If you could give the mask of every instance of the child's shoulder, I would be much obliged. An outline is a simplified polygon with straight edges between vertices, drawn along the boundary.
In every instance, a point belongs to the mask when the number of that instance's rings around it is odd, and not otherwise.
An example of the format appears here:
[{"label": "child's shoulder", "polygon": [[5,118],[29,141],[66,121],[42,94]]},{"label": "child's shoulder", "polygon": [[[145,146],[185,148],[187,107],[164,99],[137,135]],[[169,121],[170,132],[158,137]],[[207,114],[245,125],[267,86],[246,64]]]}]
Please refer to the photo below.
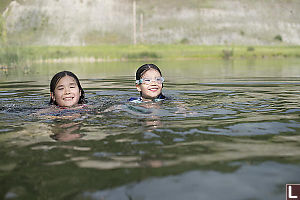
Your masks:
[{"label": "child's shoulder", "polygon": [[[142,103],[143,101],[141,97],[132,97],[127,101],[134,103]],[[167,97],[162,94],[161,93],[158,97],[153,100],[154,102],[158,102],[163,101],[168,99]]]},{"label": "child's shoulder", "polygon": [[84,104],[82,104],[72,107],[62,107],[54,105],[50,105],[50,107],[43,109],[33,114],[39,117],[55,119],[53,118],[71,118],[78,117],[80,114],[81,113],[89,111],[92,108],[88,105]]}]

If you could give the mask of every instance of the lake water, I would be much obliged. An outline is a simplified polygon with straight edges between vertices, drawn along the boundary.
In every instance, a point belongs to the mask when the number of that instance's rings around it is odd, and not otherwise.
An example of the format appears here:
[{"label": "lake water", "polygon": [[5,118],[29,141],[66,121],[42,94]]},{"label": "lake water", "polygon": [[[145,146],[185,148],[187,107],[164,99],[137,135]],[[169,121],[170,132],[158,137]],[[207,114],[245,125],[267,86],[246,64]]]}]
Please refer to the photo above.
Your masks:
[{"label": "lake water", "polygon": [[[158,61],[154,63],[160,67],[165,78],[164,94],[171,99],[160,103],[136,104],[126,102],[129,98],[138,96],[134,83],[135,70],[144,62],[110,62],[106,63],[48,64],[22,65],[0,70],[0,199],[116,199],[121,200],[176,199],[223,199],[236,200],[265,199],[280,200],[285,199],[285,183],[300,183],[300,97],[300,59],[284,59],[266,60],[244,60]],[[57,115],[74,117],[59,118],[36,116],[35,113],[48,107],[49,93],[49,82],[55,73],[64,70],[70,70],[78,76],[85,91],[90,108],[76,113],[66,110]]]}]

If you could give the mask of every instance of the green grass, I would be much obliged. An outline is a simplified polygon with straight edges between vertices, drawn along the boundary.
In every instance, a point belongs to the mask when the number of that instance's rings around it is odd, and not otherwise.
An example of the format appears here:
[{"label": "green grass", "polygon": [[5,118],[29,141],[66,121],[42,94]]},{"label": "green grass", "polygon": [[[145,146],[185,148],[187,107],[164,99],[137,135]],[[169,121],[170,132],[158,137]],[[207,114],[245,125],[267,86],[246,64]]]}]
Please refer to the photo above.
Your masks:
[{"label": "green grass", "polygon": [[67,60],[70,62],[77,62],[80,60],[81,62],[90,61],[105,61],[128,60],[155,60],[159,59],[170,60],[195,59],[246,59],[250,58],[263,59],[273,58],[300,57],[300,46],[209,46],[189,45],[179,44],[177,45],[139,45],[135,46],[131,45],[110,45],[88,46],[77,46],[73,47],[59,46],[28,46],[0,47],[0,64],[6,64],[24,62],[24,61],[31,62],[48,62],[60,60],[60,61]]}]

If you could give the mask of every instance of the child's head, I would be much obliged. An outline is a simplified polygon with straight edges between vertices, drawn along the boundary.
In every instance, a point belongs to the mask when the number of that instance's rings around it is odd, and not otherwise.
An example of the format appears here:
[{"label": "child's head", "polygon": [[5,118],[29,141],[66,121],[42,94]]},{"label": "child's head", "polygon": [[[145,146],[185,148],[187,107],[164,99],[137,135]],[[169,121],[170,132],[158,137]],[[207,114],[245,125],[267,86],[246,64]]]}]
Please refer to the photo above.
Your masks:
[{"label": "child's head", "polygon": [[86,103],[85,102],[84,92],[76,75],[69,71],[63,71],[56,74],[55,75],[52,79],[50,83],[50,104],[52,104],[64,107],[69,107],[78,104]]},{"label": "child's head", "polygon": [[163,83],[164,79],[163,78],[160,70],[156,65],[152,64],[145,64],[138,68],[138,69],[136,73],[136,87],[137,89],[140,93],[143,101],[152,100],[159,97],[162,93]]}]

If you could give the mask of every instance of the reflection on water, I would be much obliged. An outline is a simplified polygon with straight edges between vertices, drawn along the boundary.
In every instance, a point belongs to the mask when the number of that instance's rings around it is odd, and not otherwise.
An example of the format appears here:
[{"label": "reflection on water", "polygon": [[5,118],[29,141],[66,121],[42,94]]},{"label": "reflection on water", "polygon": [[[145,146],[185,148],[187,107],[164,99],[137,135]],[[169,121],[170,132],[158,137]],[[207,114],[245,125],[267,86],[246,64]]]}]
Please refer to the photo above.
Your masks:
[{"label": "reflection on water", "polygon": [[299,92],[300,86],[300,60],[272,61],[265,60],[256,62],[238,61],[233,62],[213,61],[202,61],[162,62],[158,63],[166,77],[164,92],[170,99],[163,102],[135,104],[127,101],[130,97],[136,97],[138,93],[134,86],[134,71],[141,63],[107,63],[65,68],[78,74],[88,99],[88,109],[62,110],[49,110],[48,101],[49,80],[57,71],[61,71],[61,66],[31,66],[32,77],[13,70],[0,77],[0,137],[1,147],[0,180],[1,184],[0,195],[1,199],[17,198],[26,199],[52,199],[132,199],[284,199],[286,183],[300,183],[300,150]]},{"label": "reflection on water", "polygon": [[[285,191],[282,189],[276,190],[276,187],[280,185],[281,181],[286,182],[293,180],[293,176],[300,173],[300,169],[291,165],[283,165],[271,162],[266,162],[266,163],[255,165],[248,165],[244,163],[234,163],[238,169],[234,173],[230,172],[222,173],[222,172],[206,170],[189,171],[178,175],[171,175],[164,177],[146,179],[146,181],[127,184],[123,186],[111,189],[90,192],[90,191],[83,192],[79,197],[83,199],[105,199],[109,200],[116,199],[122,200],[133,199],[169,199],[171,195],[173,199],[177,200],[188,199],[228,199],[232,200],[249,199],[276,199],[285,199]],[[238,166],[244,164],[240,169]],[[235,166],[232,167],[234,170]]]},{"label": "reflection on water", "polygon": [[53,139],[61,141],[69,141],[81,138],[84,135],[80,134],[80,124],[78,123],[71,122],[69,123],[56,124],[51,128],[53,129],[52,132],[53,134],[49,136]]}]

